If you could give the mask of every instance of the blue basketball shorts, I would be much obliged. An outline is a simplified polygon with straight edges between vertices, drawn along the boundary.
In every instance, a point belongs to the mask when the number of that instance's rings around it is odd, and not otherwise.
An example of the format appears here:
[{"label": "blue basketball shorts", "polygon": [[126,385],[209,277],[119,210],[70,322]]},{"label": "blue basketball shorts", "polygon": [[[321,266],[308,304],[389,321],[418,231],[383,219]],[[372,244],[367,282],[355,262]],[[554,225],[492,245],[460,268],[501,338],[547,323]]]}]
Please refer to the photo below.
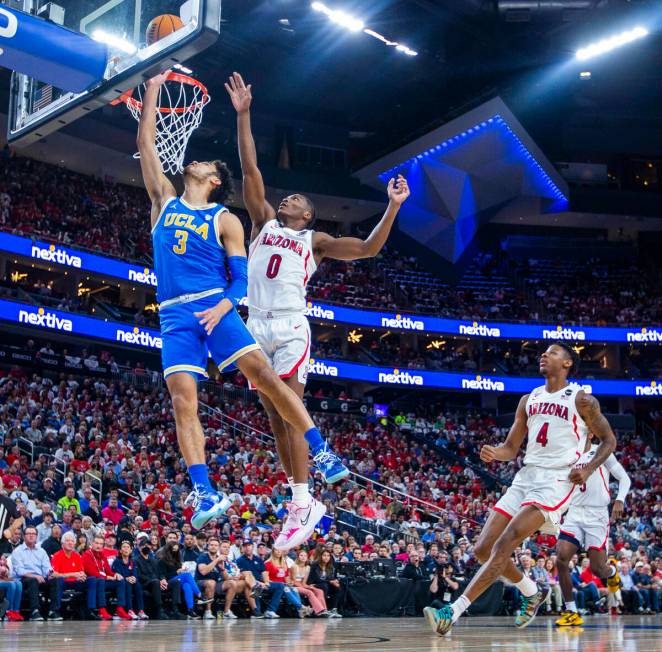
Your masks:
[{"label": "blue basketball shorts", "polygon": [[222,318],[209,336],[199,322],[201,318],[193,315],[216,305],[223,298],[219,293],[204,298],[189,302],[168,306],[160,310],[160,317],[162,344],[162,361],[165,377],[178,372],[189,373],[198,379],[208,377],[206,369],[209,356],[216,363],[220,372],[236,369],[235,361],[250,351],[261,349],[249,332],[237,311],[233,309]]}]

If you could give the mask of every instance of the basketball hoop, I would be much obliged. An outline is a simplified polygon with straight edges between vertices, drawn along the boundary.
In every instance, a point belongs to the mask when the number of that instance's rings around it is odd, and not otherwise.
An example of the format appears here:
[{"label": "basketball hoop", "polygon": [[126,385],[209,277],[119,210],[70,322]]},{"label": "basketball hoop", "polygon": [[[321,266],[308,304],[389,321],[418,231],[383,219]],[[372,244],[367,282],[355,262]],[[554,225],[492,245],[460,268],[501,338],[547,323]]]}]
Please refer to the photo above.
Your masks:
[{"label": "basketball hoop", "polygon": [[[156,150],[165,172],[176,174],[182,172],[185,152],[191,133],[201,124],[203,109],[211,99],[206,87],[196,79],[178,72],[170,72],[164,84],[160,87],[157,102],[157,117]],[[142,113],[144,88],[144,84],[137,88],[138,98],[134,97],[134,89],[129,91],[112,103],[124,102],[135,119],[139,121]],[[139,152],[133,158],[140,158]]]}]

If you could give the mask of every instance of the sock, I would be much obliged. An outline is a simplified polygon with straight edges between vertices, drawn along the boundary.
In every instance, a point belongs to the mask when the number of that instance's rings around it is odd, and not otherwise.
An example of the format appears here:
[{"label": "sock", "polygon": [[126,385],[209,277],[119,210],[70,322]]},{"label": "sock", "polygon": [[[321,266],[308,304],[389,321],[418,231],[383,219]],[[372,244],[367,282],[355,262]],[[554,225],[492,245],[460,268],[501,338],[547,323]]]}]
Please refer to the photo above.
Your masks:
[{"label": "sock", "polygon": [[308,443],[312,452],[314,453],[320,448],[324,445],[324,441],[319,431],[316,427],[312,427],[305,433],[304,438]]},{"label": "sock", "polygon": [[207,465],[205,464],[195,464],[188,467],[189,475],[194,487],[200,487],[209,491],[214,491],[209,480]]},{"label": "sock", "polygon": [[568,611],[572,612],[577,613],[577,609],[575,601],[570,601],[565,603],[565,609]]},{"label": "sock", "polygon": [[471,604],[471,602],[465,595],[461,595],[455,602],[450,605],[453,611],[453,615],[452,620],[454,624],[460,617],[468,608]]},{"label": "sock", "polygon": [[292,486],[293,500],[297,505],[302,506],[307,506],[310,502],[311,496],[309,492],[307,483],[294,483]]},{"label": "sock", "polygon": [[515,584],[519,591],[526,597],[531,597],[535,595],[539,590],[537,584],[532,580],[526,576],[523,576],[522,580]]}]

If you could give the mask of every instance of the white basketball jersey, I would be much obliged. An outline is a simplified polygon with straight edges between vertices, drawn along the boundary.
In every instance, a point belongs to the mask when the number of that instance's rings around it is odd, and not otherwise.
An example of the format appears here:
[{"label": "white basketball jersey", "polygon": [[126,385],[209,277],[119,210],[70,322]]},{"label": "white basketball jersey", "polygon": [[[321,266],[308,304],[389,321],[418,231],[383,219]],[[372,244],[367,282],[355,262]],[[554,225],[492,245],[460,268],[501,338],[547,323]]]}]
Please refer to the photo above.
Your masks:
[{"label": "white basketball jersey", "polygon": [[543,385],[532,391],[528,398],[526,406],[528,437],[524,463],[547,468],[560,468],[572,466],[579,460],[586,444],[587,426],[577,411],[575,403],[577,393],[582,389],[577,385],[571,384],[554,393],[548,393]]},{"label": "white basketball jersey", "polygon": [[[608,467],[618,462],[613,454],[612,454],[603,465],[590,475],[585,484],[578,487],[571,500],[571,506],[594,507],[607,507],[611,499],[608,482],[610,473]],[[594,444],[589,450],[583,454],[575,466],[575,468],[582,468],[588,464],[593,458],[598,447]]]},{"label": "white basketball jersey", "polygon": [[295,231],[281,225],[275,218],[265,224],[257,237],[250,245],[248,264],[248,291],[249,313],[254,316],[266,315],[270,312],[275,316],[299,312],[303,314],[306,309],[306,285],[317,268],[312,251],[313,230]]}]

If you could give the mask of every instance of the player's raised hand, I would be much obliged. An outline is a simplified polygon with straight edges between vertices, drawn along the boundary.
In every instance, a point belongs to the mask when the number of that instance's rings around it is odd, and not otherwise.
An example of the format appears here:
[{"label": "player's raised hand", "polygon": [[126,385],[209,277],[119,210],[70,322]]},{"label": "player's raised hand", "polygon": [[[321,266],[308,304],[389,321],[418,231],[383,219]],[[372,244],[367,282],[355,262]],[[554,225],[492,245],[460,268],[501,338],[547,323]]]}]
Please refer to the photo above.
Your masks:
[{"label": "player's raised hand", "polygon": [[487,445],[483,445],[480,451],[480,457],[481,461],[488,463],[495,461],[499,461],[497,455],[497,447]]},{"label": "player's raised hand", "polygon": [[200,318],[199,322],[205,329],[207,335],[210,335],[215,327],[221,320],[233,307],[232,302],[225,298],[213,307],[203,311],[194,313],[195,316]]},{"label": "player's raised hand", "polygon": [[224,84],[227,91],[231,99],[233,105],[237,113],[247,112],[250,108],[252,100],[251,84],[246,85],[242,77],[239,73],[235,72],[229,77],[229,83]]},{"label": "player's raised hand", "polygon": [[389,201],[399,206],[409,197],[410,193],[407,181],[402,175],[398,175],[397,180],[393,178],[389,180],[387,190]]},{"label": "player's raised hand", "polygon": [[164,84],[172,70],[167,70],[162,73],[155,76],[145,82],[147,88],[160,88]]}]

